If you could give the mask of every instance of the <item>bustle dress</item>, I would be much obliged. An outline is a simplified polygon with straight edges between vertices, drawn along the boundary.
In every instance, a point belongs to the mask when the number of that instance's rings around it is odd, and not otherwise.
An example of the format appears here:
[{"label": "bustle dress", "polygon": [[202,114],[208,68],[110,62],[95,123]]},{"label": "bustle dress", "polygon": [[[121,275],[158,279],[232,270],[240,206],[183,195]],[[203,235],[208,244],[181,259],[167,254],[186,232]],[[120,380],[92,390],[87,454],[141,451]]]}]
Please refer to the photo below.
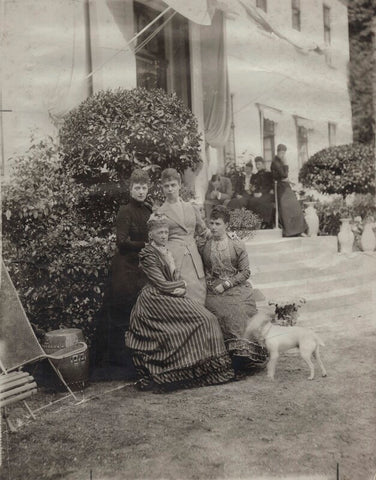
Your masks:
[{"label": "bustle dress", "polygon": [[[250,275],[249,260],[244,243],[236,238],[232,239],[227,234],[224,239],[218,240],[209,239],[201,250],[206,274],[207,288],[206,306],[217,318],[222,330],[228,351],[234,361],[234,368],[237,364],[240,369],[246,369],[264,365],[267,359],[267,352],[253,339],[244,339],[244,333],[252,317],[256,314],[257,310],[252,287],[247,281]],[[231,285],[222,293],[217,293],[213,288],[226,281]]]},{"label": "bustle dress", "polygon": [[171,293],[177,288],[185,288],[186,282],[180,279],[172,254],[167,250],[148,244],[140,253],[140,264],[149,281],[142,290],[132,311],[129,330],[126,335],[126,344],[132,351],[134,364],[142,379],[167,388],[177,388],[218,384],[231,380],[234,376],[230,358],[226,350],[221,330],[216,317],[201,304],[187,296],[175,296]]}]

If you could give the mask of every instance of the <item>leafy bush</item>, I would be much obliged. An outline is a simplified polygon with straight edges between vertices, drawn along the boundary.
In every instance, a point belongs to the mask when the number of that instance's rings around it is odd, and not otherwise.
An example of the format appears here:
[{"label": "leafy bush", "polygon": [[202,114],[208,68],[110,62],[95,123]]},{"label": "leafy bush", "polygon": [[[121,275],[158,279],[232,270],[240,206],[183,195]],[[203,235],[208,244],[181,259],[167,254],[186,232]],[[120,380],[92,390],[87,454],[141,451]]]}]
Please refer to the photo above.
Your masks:
[{"label": "leafy bush", "polygon": [[302,167],[299,173],[299,181],[306,187],[310,187],[315,189],[322,193],[334,194],[337,193],[345,196],[352,193],[375,194],[374,153],[372,147],[360,144],[351,144],[327,148],[318,152],[309,159]]},{"label": "leafy bush", "polygon": [[51,139],[32,146],[26,154],[15,159],[13,172],[9,184],[4,187],[3,214],[3,252],[5,261],[20,296],[21,301],[31,322],[43,330],[57,329],[60,325],[81,328],[89,339],[92,332],[93,320],[101,306],[108,272],[107,268],[114,251],[114,236],[110,233],[105,236],[96,228],[87,223],[82,205],[86,204],[91,192],[65,174],[62,168],[59,149]]},{"label": "leafy bush", "polygon": [[236,233],[240,239],[248,238],[254,234],[254,230],[260,229],[261,225],[261,219],[255,214],[251,211],[244,208],[240,209],[235,209],[230,211],[230,215],[229,230],[236,232]]},{"label": "leafy bush", "polygon": [[135,166],[149,169],[153,172],[169,167],[175,168],[181,173],[190,166],[193,170],[200,164],[200,136],[197,130],[197,121],[191,112],[175,94],[169,95],[161,90],[148,90],[141,88],[130,90],[120,89],[113,91],[101,91],[88,98],[66,116],[59,133],[63,152],[63,164],[66,172],[84,182],[101,183],[101,176],[106,173],[106,181],[120,183],[129,177]]}]

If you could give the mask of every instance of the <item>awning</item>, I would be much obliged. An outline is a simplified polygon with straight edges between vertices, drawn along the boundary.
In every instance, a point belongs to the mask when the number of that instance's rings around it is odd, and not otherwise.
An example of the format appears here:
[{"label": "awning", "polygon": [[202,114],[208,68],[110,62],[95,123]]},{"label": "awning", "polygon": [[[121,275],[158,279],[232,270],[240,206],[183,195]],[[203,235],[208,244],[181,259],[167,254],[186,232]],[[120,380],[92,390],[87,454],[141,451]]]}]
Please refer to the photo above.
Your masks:
[{"label": "awning", "polygon": [[216,9],[220,10],[227,14],[238,15],[247,18],[257,27],[289,43],[296,48],[302,51],[314,51],[321,54],[325,49],[314,42],[307,40],[297,32],[290,31],[291,29],[284,32],[282,27],[274,24],[265,12],[254,5],[252,0],[162,0],[176,11],[191,21],[203,25],[210,25]]}]

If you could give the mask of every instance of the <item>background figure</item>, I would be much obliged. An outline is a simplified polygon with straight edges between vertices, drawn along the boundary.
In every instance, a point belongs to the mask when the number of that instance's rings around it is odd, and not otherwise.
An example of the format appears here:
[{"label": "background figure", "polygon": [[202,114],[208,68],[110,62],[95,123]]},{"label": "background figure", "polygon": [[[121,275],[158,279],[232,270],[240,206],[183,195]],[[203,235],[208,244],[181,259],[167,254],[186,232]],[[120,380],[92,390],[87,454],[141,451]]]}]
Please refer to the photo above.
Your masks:
[{"label": "background figure", "polygon": [[277,193],[279,216],[282,226],[283,232],[283,236],[288,237],[302,235],[308,228],[300,205],[290,185],[288,178],[289,167],[288,166],[285,159],[287,148],[285,145],[281,144],[277,148],[277,154],[274,158],[271,165],[271,172],[274,180],[277,181]]},{"label": "background figure", "polygon": [[227,205],[231,199],[233,194],[233,190],[231,181],[229,178],[214,174],[209,182],[208,189],[205,198],[205,204],[204,202],[206,218],[209,218],[213,206],[218,205]]},{"label": "background figure", "polygon": [[265,362],[265,354],[257,343],[253,344],[243,337],[252,316],[257,312],[256,304],[251,285],[247,281],[250,275],[249,260],[244,243],[238,239],[231,239],[226,231],[230,218],[230,214],[227,208],[223,206],[218,206],[213,209],[209,223],[212,236],[206,243],[202,249],[202,255],[206,274],[207,290],[206,308],[216,315],[222,330],[228,351],[233,360],[233,365],[236,371],[257,366]]},{"label": "background figure", "polygon": [[245,165],[243,175],[239,181],[236,186],[234,197],[227,205],[229,209],[248,208],[248,203],[251,196],[251,181],[253,169],[253,164],[251,160]]},{"label": "background figure", "polygon": [[109,290],[105,299],[106,314],[96,331],[98,356],[106,357],[112,363],[125,366],[131,371],[133,367],[130,355],[126,350],[124,344],[124,333],[128,329],[130,314],[139,293],[147,280],[139,265],[138,254],[145,245],[148,237],[147,232],[147,221],[151,213],[151,206],[145,202],[148,193],[149,179],[147,172],[140,170],[135,170],[130,177],[130,200],[128,204],[120,206],[116,221],[116,240],[118,250],[113,259],[111,266]]},{"label": "background figure", "polygon": [[266,171],[264,159],[260,156],[255,158],[256,173],[252,175],[251,179],[252,193],[249,197],[247,207],[261,218],[264,228],[272,228],[273,224],[274,204],[274,181],[271,172]]},{"label": "background figure", "polygon": [[200,303],[186,296],[186,282],[180,278],[172,254],[166,246],[169,235],[169,220],[162,214],[153,214],[148,223],[149,227],[150,243],[140,253],[140,263],[149,281],[143,289],[132,312],[130,328],[126,336],[127,346],[132,349],[134,363],[141,377],[138,385],[141,390],[151,389],[157,386],[171,388],[208,385],[225,382],[233,378],[233,372],[230,359],[226,351],[221,330],[215,317]]},{"label": "background figure", "polygon": [[166,214],[169,225],[169,235],[168,248],[172,252],[176,266],[181,278],[187,282],[187,296],[195,300],[204,305],[206,297],[206,287],[204,271],[201,257],[198,251],[195,239],[195,235],[206,235],[208,230],[197,207],[193,206],[190,202],[185,202],[180,199],[179,195],[181,184],[180,174],[175,169],[169,168],[163,171],[161,175],[161,181],[166,200],[157,212]]}]

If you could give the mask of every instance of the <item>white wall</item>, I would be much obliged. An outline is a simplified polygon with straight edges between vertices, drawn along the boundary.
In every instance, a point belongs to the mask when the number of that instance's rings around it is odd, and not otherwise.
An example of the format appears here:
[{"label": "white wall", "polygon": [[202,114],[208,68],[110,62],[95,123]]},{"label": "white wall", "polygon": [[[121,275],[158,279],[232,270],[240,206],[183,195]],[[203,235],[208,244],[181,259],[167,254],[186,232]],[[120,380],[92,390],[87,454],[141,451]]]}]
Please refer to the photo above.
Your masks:
[{"label": "white wall", "polygon": [[[347,87],[347,63],[349,58],[347,24],[347,9],[337,0],[329,0],[325,2],[331,8],[332,28],[332,66],[328,66],[325,57],[314,52],[304,53],[288,43],[259,29],[249,20],[237,17],[227,18],[227,39],[228,61],[231,91],[234,95],[234,106],[236,149],[238,156],[245,151],[258,155],[263,154],[260,136],[260,121],[257,103],[279,110],[271,119],[277,121],[275,144],[282,143],[287,144],[291,179],[296,182],[298,173],[297,140],[294,115],[311,120],[308,144],[309,155],[329,145],[328,130],[328,122],[337,123],[337,144],[352,142],[351,123],[351,110]],[[268,0],[268,18],[285,34],[298,41],[304,42],[311,41],[323,47],[323,2],[316,0],[301,0],[301,33],[291,29],[291,0]],[[244,161],[244,157],[237,160]]]}]

